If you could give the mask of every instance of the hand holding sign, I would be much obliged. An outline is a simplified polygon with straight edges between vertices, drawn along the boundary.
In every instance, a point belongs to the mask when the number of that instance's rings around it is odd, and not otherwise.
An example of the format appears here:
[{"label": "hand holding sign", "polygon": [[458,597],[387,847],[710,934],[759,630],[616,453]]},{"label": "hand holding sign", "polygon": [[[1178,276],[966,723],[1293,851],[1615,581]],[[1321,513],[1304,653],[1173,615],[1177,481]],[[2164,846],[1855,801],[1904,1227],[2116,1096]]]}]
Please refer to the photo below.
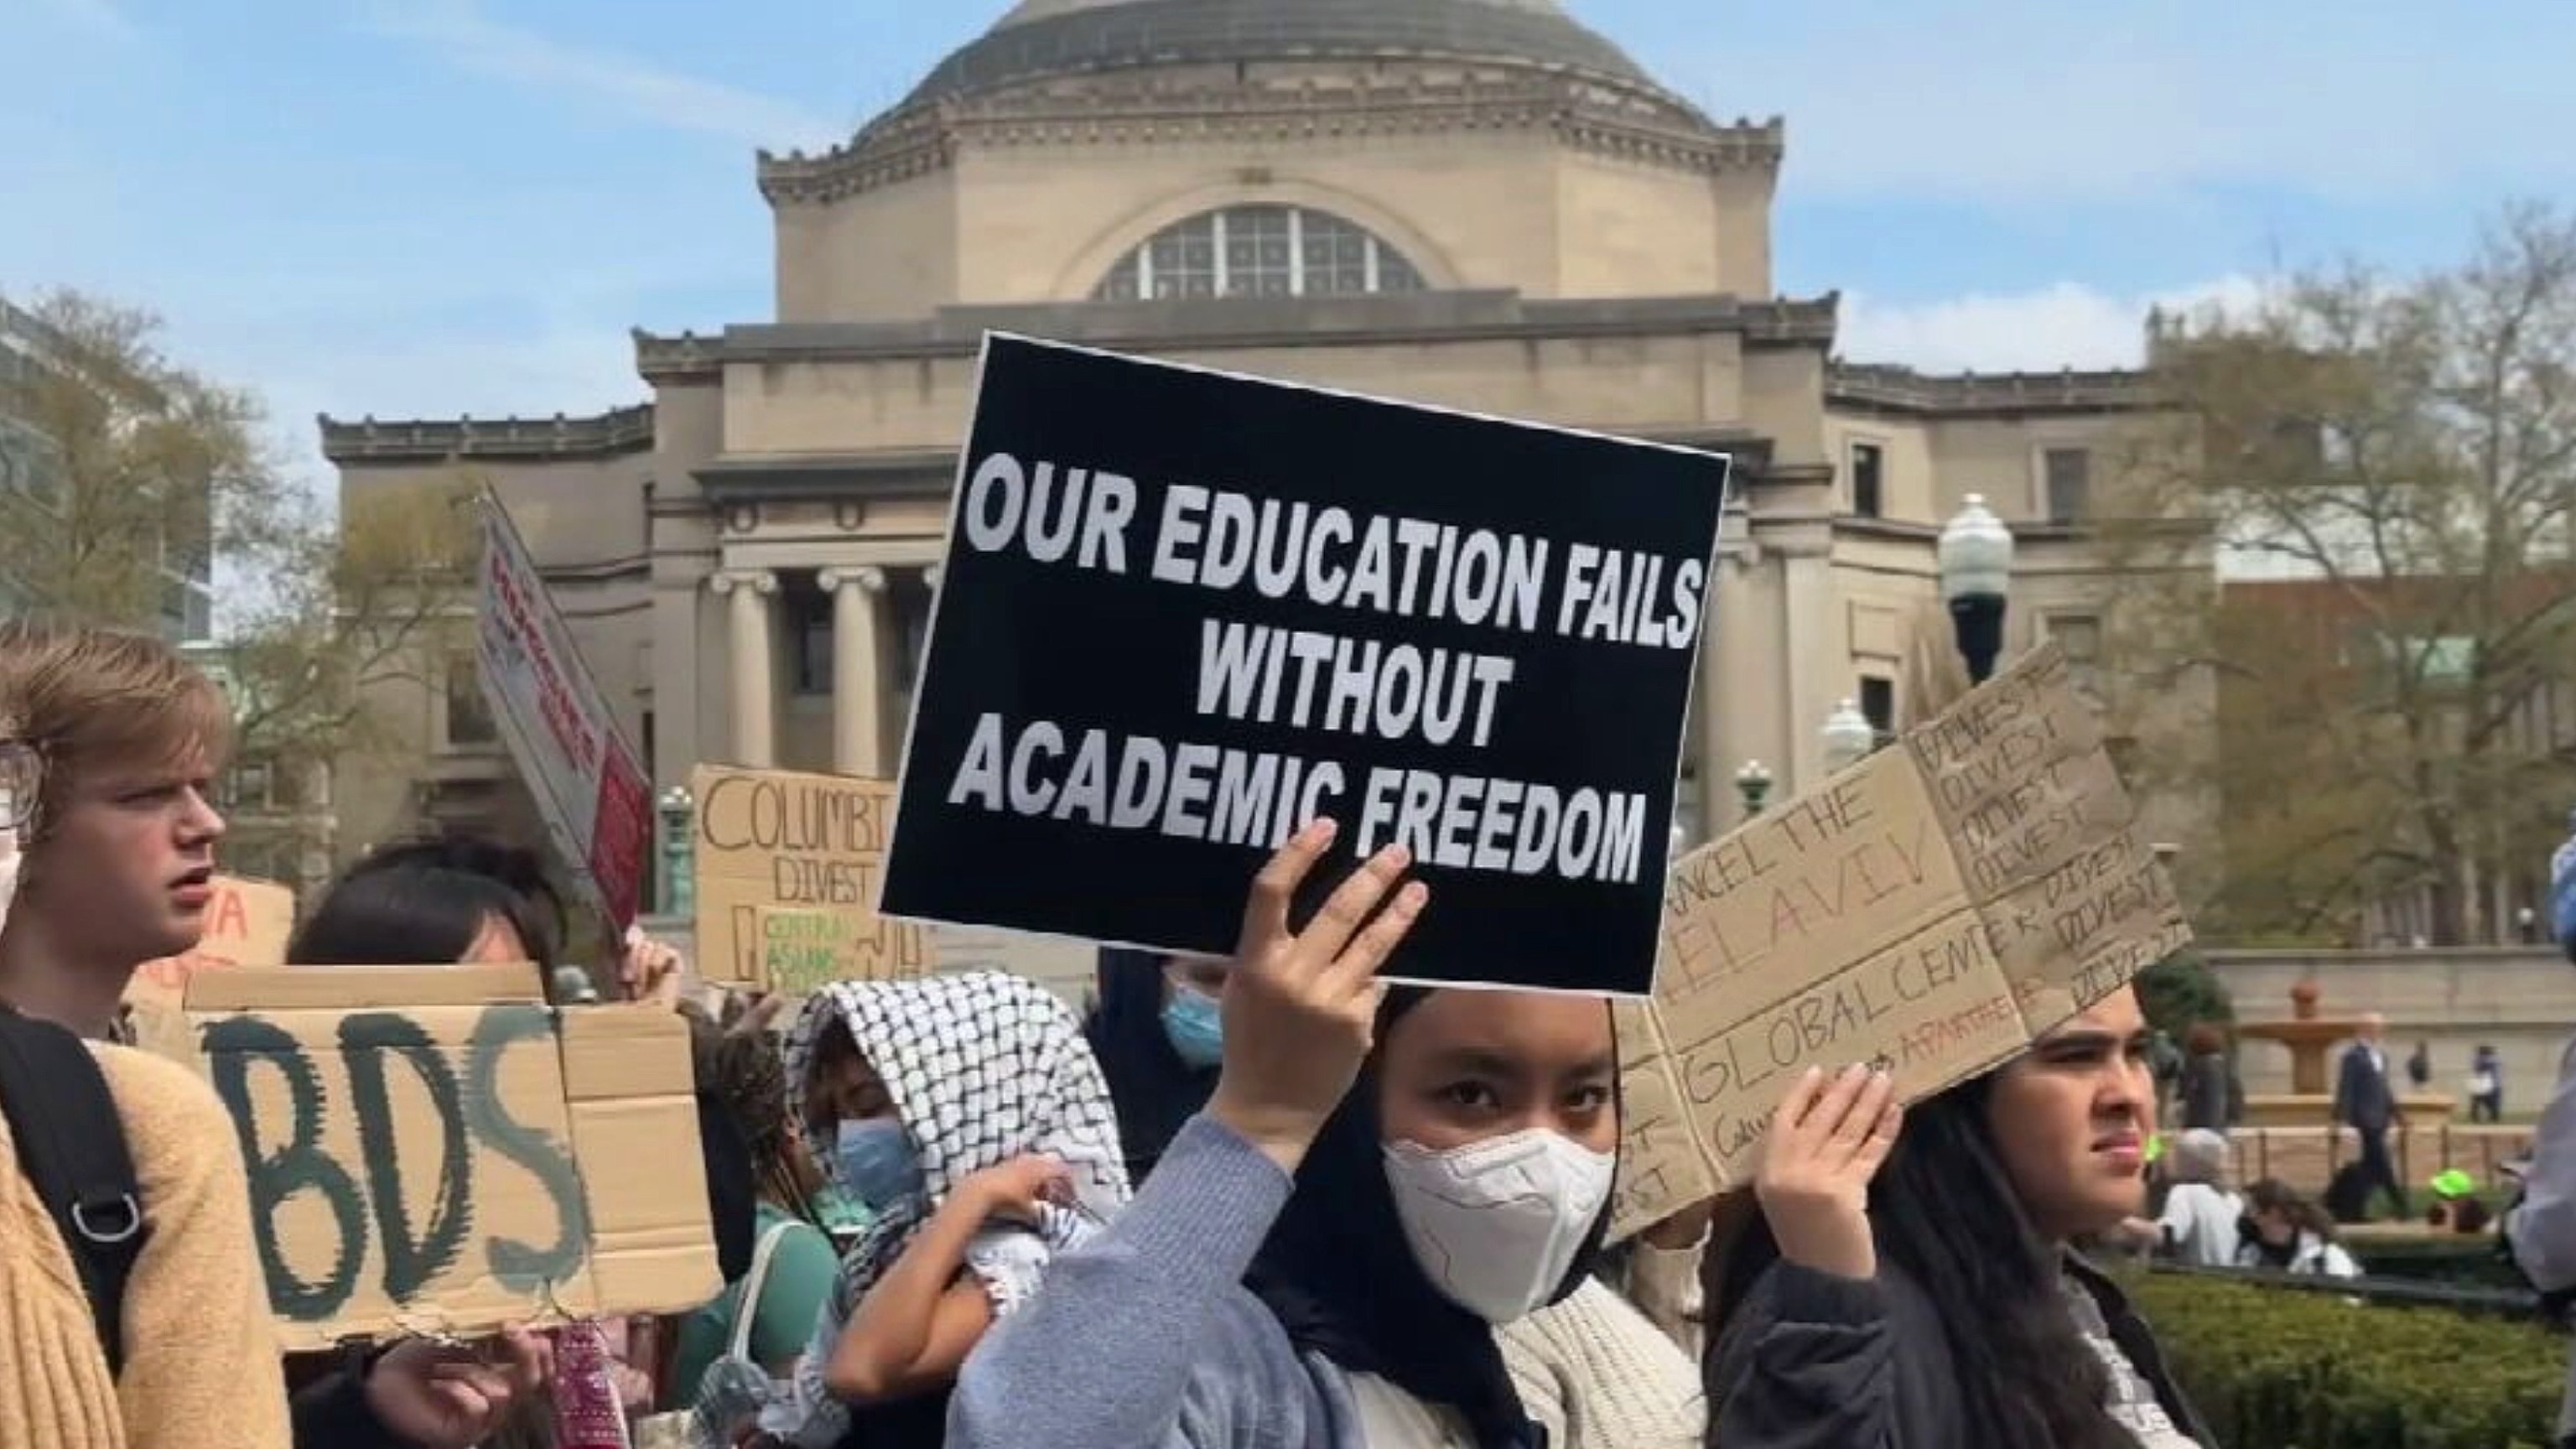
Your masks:
[{"label": "hand holding sign", "polygon": [[552,1375],[552,1348],[542,1336],[514,1327],[492,1342],[497,1362],[471,1345],[452,1345],[429,1339],[407,1339],[377,1359],[366,1375],[364,1394],[370,1410],[389,1433],[424,1449],[469,1449],[496,1434],[518,1405],[537,1396]]},{"label": "hand holding sign", "polygon": [[1847,1279],[1866,1280],[1875,1274],[1875,1255],[1868,1217],[1868,1186],[1895,1143],[1901,1119],[1890,1074],[1855,1065],[1829,1080],[1819,1068],[1811,1068],[1792,1085],[1776,1113],[1755,1189],[1784,1259]]},{"label": "hand holding sign", "polygon": [[1428,889],[1418,881],[1398,885],[1411,859],[1400,846],[1378,851],[1334,891],[1301,933],[1289,929],[1290,901],[1337,834],[1331,821],[1307,824],[1255,877],[1246,907],[1241,939],[1223,996],[1225,1059],[1209,1111],[1291,1173],[1352,1084],[1372,1043],[1375,1012],[1382,992],[1375,973],[1406,935],[1427,899]]},{"label": "hand holding sign", "polygon": [[626,1000],[650,1003],[668,1008],[676,1007],[685,983],[685,960],[675,948],[646,936],[639,927],[628,928],[618,975]]}]

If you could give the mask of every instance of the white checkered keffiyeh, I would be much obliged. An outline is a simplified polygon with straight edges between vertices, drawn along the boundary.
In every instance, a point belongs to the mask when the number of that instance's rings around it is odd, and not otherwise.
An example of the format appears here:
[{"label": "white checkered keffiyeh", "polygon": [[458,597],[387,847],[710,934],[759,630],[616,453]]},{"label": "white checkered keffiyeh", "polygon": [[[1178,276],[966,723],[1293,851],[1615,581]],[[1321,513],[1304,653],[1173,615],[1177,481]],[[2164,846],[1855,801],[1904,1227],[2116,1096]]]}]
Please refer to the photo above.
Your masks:
[{"label": "white checkered keffiyeh", "polygon": [[[1034,1293],[1048,1258],[1082,1240],[1123,1206],[1131,1192],[1106,1082],[1070,1007],[1034,983],[994,970],[902,981],[834,983],[811,997],[786,1038],[787,1087],[799,1122],[819,1040],[827,1023],[841,1020],[884,1085],[922,1166],[926,1201],[881,1217],[843,1261],[841,1274],[795,1382],[761,1416],[762,1428],[798,1444],[829,1445],[847,1431],[847,1415],[820,1385],[820,1371],[851,1310],[961,1181],[1026,1153],[1048,1152],[1067,1164],[1076,1206],[1046,1209],[1039,1227],[989,1226],[971,1245],[968,1262],[1003,1314]],[[808,1143],[819,1163],[835,1161],[834,1141],[808,1125]]]}]

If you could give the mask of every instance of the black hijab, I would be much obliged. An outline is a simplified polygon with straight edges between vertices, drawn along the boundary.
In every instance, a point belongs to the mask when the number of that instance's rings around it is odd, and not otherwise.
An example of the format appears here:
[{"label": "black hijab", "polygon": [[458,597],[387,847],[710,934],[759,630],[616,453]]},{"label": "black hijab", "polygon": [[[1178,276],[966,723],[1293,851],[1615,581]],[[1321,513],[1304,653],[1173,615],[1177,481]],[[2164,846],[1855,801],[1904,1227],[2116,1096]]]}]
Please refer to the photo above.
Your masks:
[{"label": "black hijab", "polygon": [[[1416,1264],[1388,1184],[1378,1111],[1379,1087],[1374,1054],[1303,1160],[1289,1201],[1257,1257],[1246,1284],[1273,1311],[1298,1351],[1318,1353],[1346,1372],[1378,1375],[1417,1398],[1462,1413],[1479,1449],[1545,1449],[1545,1432],[1528,1419],[1489,1324],[1443,1296]],[[1606,1203],[1568,1273],[1548,1301],[1559,1302],[1579,1287],[1600,1252],[1611,1213]],[[1395,1024],[1430,994],[1422,988],[1391,988],[1379,1012],[1376,1039],[1382,1045]]]},{"label": "black hijab", "polygon": [[1108,946],[1099,950],[1097,1003],[1083,1030],[1107,1080],[1131,1183],[1143,1182],[1175,1133],[1205,1105],[1217,1081],[1217,1068],[1191,1068],[1173,1048],[1163,1026],[1164,980],[1162,955]]},{"label": "black hijab", "polygon": [[710,1218],[723,1280],[729,1285],[741,1280],[748,1272],[756,1250],[759,1171],[742,1126],[721,1092],[717,1062],[723,1043],[722,1029],[701,1014],[683,1013],[691,1032],[694,1098],[700,1130]]}]

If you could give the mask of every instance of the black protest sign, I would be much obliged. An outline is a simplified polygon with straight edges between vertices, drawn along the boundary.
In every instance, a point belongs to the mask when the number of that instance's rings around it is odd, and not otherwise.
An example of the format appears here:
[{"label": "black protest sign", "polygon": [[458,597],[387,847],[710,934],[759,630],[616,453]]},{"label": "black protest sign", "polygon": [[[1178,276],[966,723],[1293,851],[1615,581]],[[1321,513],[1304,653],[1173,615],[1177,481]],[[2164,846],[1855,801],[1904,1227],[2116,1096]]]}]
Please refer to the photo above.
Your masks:
[{"label": "black protest sign", "polygon": [[881,906],[886,915],[1033,931],[1179,952],[1230,953],[1251,876],[1304,820],[1328,815],[1340,825],[1329,868],[1308,884],[1308,907],[1358,859],[1391,842],[1411,849],[1433,901],[1386,974],[1399,979],[1642,993],[1651,985],[1681,733],[1692,688],[1728,462],[1716,455],[1369,399],[996,335],[988,339],[907,754]]},{"label": "black protest sign", "polygon": [[232,1117],[249,1177],[254,1237],[284,1347],[317,1350],[349,1338],[432,1331],[470,1332],[566,1314],[673,1311],[704,1300],[718,1279],[697,1152],[671,1153],[696,1131],[685,1026],[668,1013],[623,1006],[557,1012],[546,1005],[532,966],[391,969],[316,967],[210,973],[191,982],[186,1003],[205,1073]]}]

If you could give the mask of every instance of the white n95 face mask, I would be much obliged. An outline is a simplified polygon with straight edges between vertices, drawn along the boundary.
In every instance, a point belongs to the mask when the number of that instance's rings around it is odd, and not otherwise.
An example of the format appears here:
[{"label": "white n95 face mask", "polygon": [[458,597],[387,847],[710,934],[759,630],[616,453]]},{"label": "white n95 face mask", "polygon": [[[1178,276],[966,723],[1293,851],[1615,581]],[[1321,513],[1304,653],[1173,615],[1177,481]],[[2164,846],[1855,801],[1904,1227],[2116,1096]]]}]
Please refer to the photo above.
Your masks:
[{"label": "white n95 face mask", "polygon": [[1534,1128],[1440,1153],[1404,1140],[1383,1146],[1393,1201],[1415,1260],[1431,1283],[1452,1301],[1490,1323],[1509,1323],[1544,1305],[1565,1279],[1611,1192],[1616,1156],[1595,1152],[1552,1129]]}]

